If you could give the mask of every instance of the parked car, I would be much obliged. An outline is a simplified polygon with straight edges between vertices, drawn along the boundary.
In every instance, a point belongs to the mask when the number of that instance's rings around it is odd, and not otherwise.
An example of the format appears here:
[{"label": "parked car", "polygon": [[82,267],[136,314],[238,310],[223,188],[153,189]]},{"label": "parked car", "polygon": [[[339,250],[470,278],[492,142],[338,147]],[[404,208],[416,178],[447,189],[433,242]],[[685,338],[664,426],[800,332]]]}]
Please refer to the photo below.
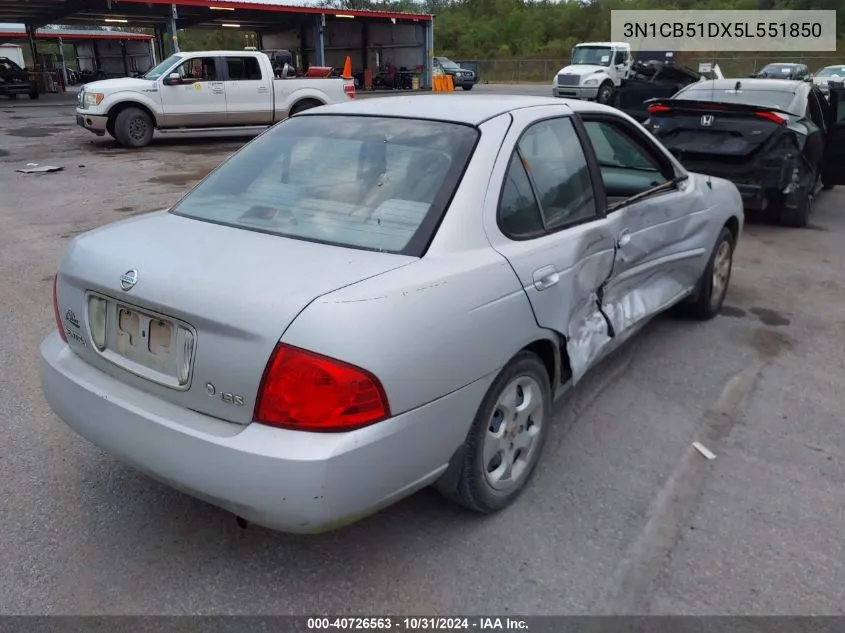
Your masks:
[{"label": "parked car", "polygon": [[845,82],[845,65],[835,65],[822,68],[813,75],[813,83],[818,87],[821,92],[827,96],[829,92],[830,85],[834,83],[834,87],[843,87],[843,82]]},{"label": "parked car", "polygon": [[333,77],[320,78],[276,77],[270,58],[265,53],[254,51],[203,51],[174,54],[156,66],[140,78],[111,79],[89,83],[79,93],[76,112],[77,124],[101,137],[107,132],[123,146],[129,148],[139,148],[150,144],[155,130],[189,129],[195,131],[223,128],[268,126],[292,114],[318,106],[347,100],[356,96],[353,80]]},{"label": "parked car", "polygon": [[806,81],[810,81],[810,71],[807,65],[796,63],[772,63],[766,65],[760,71],[749,75],[753,78],[770,79],[797,80]]},{"label": "parked car", "polygon": [[671,98],[652,100],[648,107],[649,118],[645,125],[688,169],[729,179],[740,189],[747,209],[766,212],[771,218],[787,226],[802,227],[807,225],[820,184],[827,188],[845,183],[842,117],[838,113],[839,96],[829,103],[815,85],[806,82],[764,79],[722,79],[695,83],[683,89]]},{"label": "parked car", "polygon": [[77,236],[58,267],[53,293],[57,329],[40,346],[43,391],[55,412],[80,435],[146,473],[253,522],[283,531],[314,532],[341,527],[430,484],[478,513],[494,512],[514,502],[534,472],[553,420],[551,407],[597,363],[640,329],[652,316],[677,304],[703,320],[717,315],[730,281],[732,255],[743,224],[742,199],[731,182],[690,173],[635,121],[608,106],[550,98],[485,96],[463,102],[445,94],[353,101],[298,113],[247,144],[169,210],[138,217]]},{"label": "parked car", "polygon": [[435,57],[433,62],[435,69],[439,69],[445,74],[451,76],[455,87],[459,87],[466,91],[472,90],[476,82],[476,74],[471,70],[460,66],[448,58],[444,57]]},{"label": "parked car", "polygon": [[5,96],[15,100],[20,95],[27,95],[32,99],[38,99],[40,95],[39,91],[38,84],[30,78],[28,71],[20,66],[14,61],[5,57],[0,57],[0,96]]},{"label": "parked car", "polygon": [[689,68],[671,63],[656,61],[643,62],[636,59],[632,67],[631,77],[623,81],[620,87],[615,91],[611,100],[611,105],[621,110],[641,123],[648,118],[646,101],[650,99],[670,97],[686,86],[704,79],[703,75]]}]

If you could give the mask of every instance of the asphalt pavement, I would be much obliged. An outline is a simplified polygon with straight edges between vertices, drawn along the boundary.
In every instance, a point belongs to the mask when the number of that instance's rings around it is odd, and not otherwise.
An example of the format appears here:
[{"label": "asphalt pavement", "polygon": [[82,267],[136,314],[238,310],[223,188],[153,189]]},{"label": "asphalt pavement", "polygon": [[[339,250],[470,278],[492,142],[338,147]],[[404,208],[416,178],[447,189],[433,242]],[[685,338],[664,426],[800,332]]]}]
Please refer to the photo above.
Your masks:
[{"label": "asphalt pavement", "polygon": [[[62,252],[73,235],[118,219],[167,206],[246,140],[238,137],[164,139],[133,153],[77,128],[69,105],[0,102],[0,561],[0,614],[235,614],[394,613],[585,614],[610,613],[699,614],[845,614],[845,443],[842,424],[845,310],[845,187],[822,193],[808,229],[784,229],[752,218],[740,243],[724,314],[705,324],[661,316],[580,385],[558,419],[536,476],[520,502],[504,513],[479,519],[426,490],[347,529],[319,536],[289,536],[254,527],[242,530],[229,514],[149,480],[76,436],[52,414],[41,393],[37,367],[37,345],[54,327],[50,283]],[[479,86],[466,97],[485,92],[548,94],[547,86]],[[31,163],[62,167],[54,173],[24,174],[14,171]],[[698,440],[717,456],[709,461],[692,447]]]}]

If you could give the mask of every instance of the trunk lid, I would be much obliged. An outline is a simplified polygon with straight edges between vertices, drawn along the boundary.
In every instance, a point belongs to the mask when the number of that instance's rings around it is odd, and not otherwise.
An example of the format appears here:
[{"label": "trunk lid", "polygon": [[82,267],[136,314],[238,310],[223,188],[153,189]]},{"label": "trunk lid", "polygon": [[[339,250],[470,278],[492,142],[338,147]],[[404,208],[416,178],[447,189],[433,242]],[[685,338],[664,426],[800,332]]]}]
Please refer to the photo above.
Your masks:
[{"label": "trunk lid", "polygon": [[[58,301],[70,345],[78,355],[107,374],[179,406],[236,423],[250,423],[263,372],[273,350],[286,328],[311,301],[322,295],[417,260],[411,257],[331,246],[228,227],[160,212],[118,223],[79,236],[70,247],[59,270]],[[101,323],[92,302],[105,307],[105,349],[99,349],[92,335],[92,323]],[[189,359],[187,383],[178,383],[179,359]],[[350,336],[355,324],[337,324],[350,329]]]},{"label": "trunk lid", "polygon": [[770,108],[730,103],[689,101],[670,99],[655,99],[648,103],[649,118],[652,124],[652,131],[675,156],[702,159],[714,158],[735,163],[745,163],[772,139],[784,131],[793,115]]}]

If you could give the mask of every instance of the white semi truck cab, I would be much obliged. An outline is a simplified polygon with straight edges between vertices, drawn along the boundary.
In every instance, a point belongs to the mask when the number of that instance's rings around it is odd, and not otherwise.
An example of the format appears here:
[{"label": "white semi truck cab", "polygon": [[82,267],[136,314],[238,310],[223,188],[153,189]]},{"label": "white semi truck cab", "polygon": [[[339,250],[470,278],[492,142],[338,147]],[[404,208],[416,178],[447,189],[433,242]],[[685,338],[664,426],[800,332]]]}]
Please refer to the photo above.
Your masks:
[{"label": "white semi truck cab", "polygon": [[588,42],[577,44],[573,49],[570,64],[560,70],[553,81],[552,91],[554,97],[594,100],[604,104],[609,103],[615,89],[619,88],[623,80],[628,78],[631,72],[632,58],[630,44],[622,42]]}]

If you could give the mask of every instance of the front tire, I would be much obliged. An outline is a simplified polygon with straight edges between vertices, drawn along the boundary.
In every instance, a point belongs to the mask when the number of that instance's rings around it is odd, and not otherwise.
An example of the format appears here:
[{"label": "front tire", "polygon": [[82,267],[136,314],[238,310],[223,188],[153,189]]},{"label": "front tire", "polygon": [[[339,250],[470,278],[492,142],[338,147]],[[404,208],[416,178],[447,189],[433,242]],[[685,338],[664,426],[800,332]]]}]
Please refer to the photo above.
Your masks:
[{"label": "front tire", "polygon": [[464,84],[461,86],[464,91],[469,91],[473,89],[474,85],[475,84]]},{"label": "front tire", "polygon": [[596,101],[598,103],[606,105],[609,105],[612,99],[613,93],[613,84],[608,81],[601,85],[597,94]]},{"label": "front tire", "polygon": [[39,99],[40,95],[40,94],[37,90],[33,90],[28,95],[31,100],[35,100]]},{"label": "front tire", "polygon": [[460,472],[455,490],[447,493],[453,500],[476,512],[485,514],[501,510],[512,504],[522,492],[532,476],[546,442],[551,415],[551,389],[546,368],[534,353],[523,351],[513,358],[496,378],[482,401],[466,440]]},{"label": "front tire", "polygon": [[732,262],[735,245],[735,239],[733,233],[726,227],[722,227],[709,261],[699,281],[696,295],[692,303],[682,305],[688,315],[699,320],[708,320],[714,318],[721,310],[729,286],[732,269]]},{"label": "front tire", "polygon": [[148,113],[138,108],[131,107],[120,111],[114,119],[114,136],[120,145],[127,148],[139,148],[147,146],[151,142],[154,131],[154,124]]}]

